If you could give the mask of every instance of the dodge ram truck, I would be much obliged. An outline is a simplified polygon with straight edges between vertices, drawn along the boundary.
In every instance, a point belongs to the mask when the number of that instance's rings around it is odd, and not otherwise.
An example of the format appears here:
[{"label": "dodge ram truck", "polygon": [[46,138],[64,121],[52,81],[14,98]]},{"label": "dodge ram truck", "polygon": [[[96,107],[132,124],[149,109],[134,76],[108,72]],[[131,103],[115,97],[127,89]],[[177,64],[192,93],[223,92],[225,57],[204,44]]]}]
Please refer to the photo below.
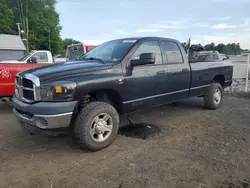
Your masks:
[{"label": "dodge ram truck", "polygon": [[49,130],[58,131],[63,129],[72,131],[75,139],[81,147],[93,151],[97,151],[109,146],[114,140],[120,126],[119,114],[124,114],[136,110],[175,102],[193,97],[203,97],[205,107],[214,110],[220,107],[222,103],[224,88],[229,87],[232,83],[233,68],[232,64],[225,61],[215,61],[193,62],[189,60],[189,51],[184,48],[179,41],[174,39],[154,37],[143,37],[141,38],[129,38],[112,40],[101,44],[79,58],[75,61],[49,65],[28,70],[17,74],[15,80],[15,94],[12,101],[13,105],[13,111],[18,120],[23,127],[36,127],[43,130]]}]

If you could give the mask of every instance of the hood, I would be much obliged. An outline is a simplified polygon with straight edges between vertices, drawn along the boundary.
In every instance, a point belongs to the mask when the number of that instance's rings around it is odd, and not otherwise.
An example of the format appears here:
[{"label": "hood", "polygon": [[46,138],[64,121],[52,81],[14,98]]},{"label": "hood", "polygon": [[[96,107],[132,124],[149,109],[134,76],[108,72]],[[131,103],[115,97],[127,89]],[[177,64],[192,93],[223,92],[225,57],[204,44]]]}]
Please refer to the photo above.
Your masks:
[{"label": "hood", "polygon": [[47,65],[40,67],[39,67],[25,71],[20,74],[22,76],[25,74],[29,73],[34,75],[38,77],[41,81],[57,78],[75,74],[79,74],[89,72],[109,69],[115,64],[109,63],[105,63],[105,64],[98,61],[75,61],[71,62],[68,62],[58,63]]},{"label": "hood", "polygon": [[14,63],[23,63],[23,62],[16,60],[8,60],[6,61],[0,61],[0,63],[7,63],[5,64]]}]

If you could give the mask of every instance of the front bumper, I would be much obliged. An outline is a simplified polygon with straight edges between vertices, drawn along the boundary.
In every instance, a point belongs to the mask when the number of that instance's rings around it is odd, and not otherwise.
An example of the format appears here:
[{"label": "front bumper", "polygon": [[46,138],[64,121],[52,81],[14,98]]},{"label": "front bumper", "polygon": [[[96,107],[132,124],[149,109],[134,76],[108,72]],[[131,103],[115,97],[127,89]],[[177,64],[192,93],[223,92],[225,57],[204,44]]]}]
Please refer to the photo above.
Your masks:
[{"label": "front bumper", "polygon": [[16,117],[21,124],[25,124],[31,126],[37,127],[41,129],[49,129],[66,128],[70,126],[72,116],[74,109],[76,105],[76,101],[68,102],[41,102],[33,104],[28,104],[23,102],[19,100],[15,97],[14,96],[12,101],[13,105],[13,111]]},{"label": "front bumper", "polygon": [[64,128],[68,127],[70,124],[72,113],[72,112],[62,114],[48,115],[42,115],[34,114],[28,115],[23,112],[21,112],[14,108],[13,111],[18,120],[23,123],[28,125],[35,126],[42,129],[49,129]]}]

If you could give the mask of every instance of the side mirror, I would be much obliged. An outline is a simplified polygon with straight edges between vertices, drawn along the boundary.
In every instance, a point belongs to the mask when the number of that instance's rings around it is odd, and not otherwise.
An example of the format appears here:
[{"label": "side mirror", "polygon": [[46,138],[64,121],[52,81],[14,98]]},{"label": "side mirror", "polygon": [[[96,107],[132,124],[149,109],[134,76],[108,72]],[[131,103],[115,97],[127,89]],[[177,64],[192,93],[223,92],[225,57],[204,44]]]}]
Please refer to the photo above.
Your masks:
[{"label": "side mirror", "polygon": [[153,53],[142,53],[139,58],[138,60],[131,60],[131,62],[130,62],[132,67],[134,66],[143,65],[150,64],[154,64],[155,62],[155,54]]},{"label": "side mirror", "polygon": [[37,58],[36,57],[32,57],[26,61],[28,62],[26,63],[31,64],[36,64],[37,62]]}]

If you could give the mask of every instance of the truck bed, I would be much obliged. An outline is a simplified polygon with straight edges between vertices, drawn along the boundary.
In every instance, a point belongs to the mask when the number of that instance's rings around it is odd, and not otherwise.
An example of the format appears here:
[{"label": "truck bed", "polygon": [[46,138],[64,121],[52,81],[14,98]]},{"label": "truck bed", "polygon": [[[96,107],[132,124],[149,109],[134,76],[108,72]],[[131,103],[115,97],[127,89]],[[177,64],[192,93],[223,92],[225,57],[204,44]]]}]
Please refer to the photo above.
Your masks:
[{"label": "truck bed", "polygon": [[214,80],[215,76],[219,77],[218,76],[218,71],[220,76],[222,77],[220,78],[224,80],[224,87],[228,86],[232,80],[232,76],[233,66],[230,61],[226,60],[226,61],[206,62],[201,62],[189,63],[191,71],[191,76],[190,91],[189,96],[196,96],[205,92],[203,91],[210,85],[212,80]]}]

